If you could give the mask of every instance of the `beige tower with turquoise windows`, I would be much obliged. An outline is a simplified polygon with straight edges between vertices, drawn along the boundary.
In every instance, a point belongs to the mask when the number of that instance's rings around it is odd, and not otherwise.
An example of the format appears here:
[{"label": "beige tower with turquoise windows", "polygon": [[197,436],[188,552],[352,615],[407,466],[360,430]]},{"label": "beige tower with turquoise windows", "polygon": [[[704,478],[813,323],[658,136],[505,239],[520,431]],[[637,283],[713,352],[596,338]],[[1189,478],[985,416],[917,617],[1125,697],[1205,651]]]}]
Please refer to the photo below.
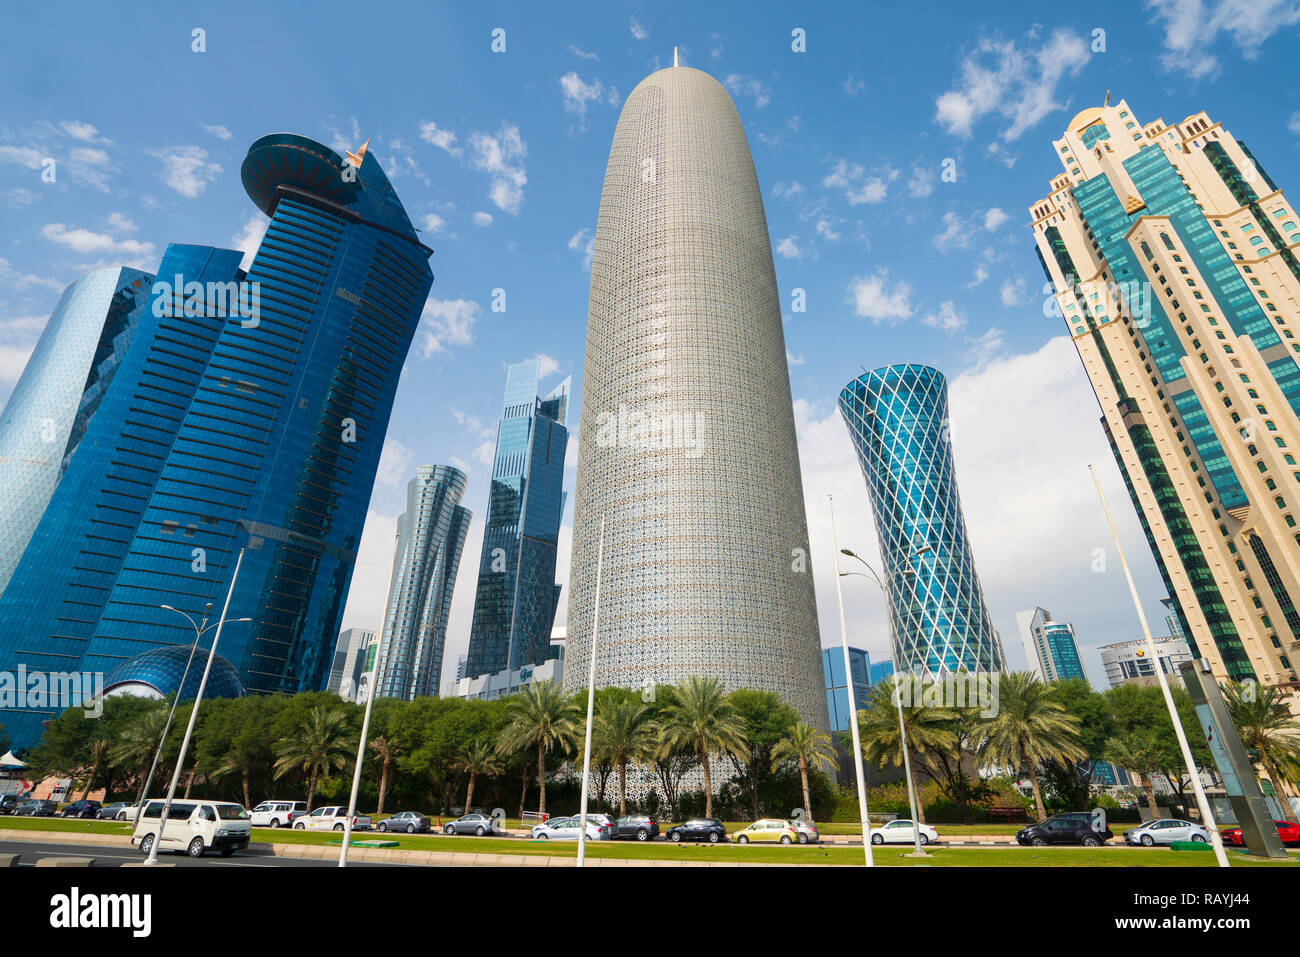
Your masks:
[{"label": "beige tower with turquoise windows", "polygon": [[1172,125],[1158,119],[1142,124],[1124,100],[1080,112],[1054,145],[1064,171],[1051,181],[1051,193],[1030,208],[1034,238],[1055,299],[1098,398],[1102,422],[1195,655],[1208,658],[1216,677],[1295,687],[1300,649],[1300,370],[1300,216],[1249,149],[1202,111]]}]

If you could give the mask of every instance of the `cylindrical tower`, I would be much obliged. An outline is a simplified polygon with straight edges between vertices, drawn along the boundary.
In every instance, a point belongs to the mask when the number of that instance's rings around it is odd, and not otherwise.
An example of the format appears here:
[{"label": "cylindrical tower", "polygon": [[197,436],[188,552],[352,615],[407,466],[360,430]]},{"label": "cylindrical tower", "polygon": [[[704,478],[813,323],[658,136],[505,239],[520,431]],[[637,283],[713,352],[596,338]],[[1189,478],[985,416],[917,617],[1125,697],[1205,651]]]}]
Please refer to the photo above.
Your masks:
[{"label": "cylindrical tower", "polygon": [[818,628],[780,305],[761,196],[743,127],[729,96],[713,78],[692,68],[674,67],[654,73],[635,87],[621,112],[608,161],[594,245],[576,491],[565,685],[570,690],[585,686],[588,673],[601,517],[606,519],[596,684],[646,688],[696,675],[718,677],[727,686],[776,691],[813,725],[828,727]]},{"label": "cylindrical tower", "polygon": [[899,667],[918,674],[946,675],[959,671],[992,672],[1004,669],[1003,649],[986,607],[970,548],[957,486],[949,436],[947,385],[942,373],[926,366],[907,364],[881,368],[858,377],[841,391],[839,406],[856,447],[872,504],[885,574],[893,640]]}]

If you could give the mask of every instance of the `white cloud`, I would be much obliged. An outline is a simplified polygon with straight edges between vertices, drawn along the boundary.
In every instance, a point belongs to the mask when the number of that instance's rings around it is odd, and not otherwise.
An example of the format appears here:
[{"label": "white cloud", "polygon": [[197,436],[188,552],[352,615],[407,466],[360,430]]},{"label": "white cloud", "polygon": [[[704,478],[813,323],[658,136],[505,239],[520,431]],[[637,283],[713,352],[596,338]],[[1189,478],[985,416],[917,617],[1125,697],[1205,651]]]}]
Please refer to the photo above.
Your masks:
[{"label": "white cloud", "polygon": [[582,267],[585,272],[591,269],[594,252],[594,232],[589,228],[584,227],[572,236],[567,243],[568,249],[572,251],[582,251],[583,257]]},{"label": "white cloud", "polygon": [[1000,135],[1004,141],[1013,141],[1051,112],[1065,106],[1055,100],[1056,88],[1065,77],[1075,77],[1090,58],[1089,46],[1077,33],[1059,28],[1040,44],[1032,33],[1025,48],[1013,40],[982,39],[962,60],[959,79],[954,87],[937,97],[935,119],[948,133],[965,138],[972,136],[974,125],[987,115],[998,114],[1009,123]]},{"label": "white cloud", "polygon": [[257,212],[248,215],[242,227],[231,239],[234,248],[241,250],[244,254],[241,264],[241,268],[248,270],[262,241],[269,221],[265,215]]},{"label": "white cloud", "polygon": [[134,260],[148,259],[154,256],[154,244],[128,239],[117,239],[105,233],[98,233],[82,228],[68,228],[64,223],[52,223],[45,226],[41,232],[45,238],[78,254],[92,256],[109,256],[115,258],[130,258]]},{"label": "white cloud", "polygon": [[806,361],[802,355],[795,356],[787,347],[786,354],[788,365],[793,366],[804,366]]},{"label": "white cloud", "polygon": [[65,164],[73,177],[102,191],[108,191],[110,181],[120,169],[102,148],[78,147],[70,150],[65,160]]},{"label": "white cloud", "polygon": [[433,235],[439,234],[445,226],[445,221],[442,217],[435,213],[428,213],[423,218],[423,231]]},{"label": "white cloud", "polygon": [[798,243],[798,237],[793,235],[784,238],[777,244],[776,249],[777,254],[786,259],[803,259],[809,252],[805,249],[800,247]]},{"label": "white cloud", "polygon": [[735,97],[745,96],[754,99],[755,107],[760,109],[769,103],[771,99],[771,91],[755,78],[737,74],[729,74],[724,81],[724,86]]},{"label": "white cloud", "polygon": [[974,268],[972,281],[966,285],[966,288],[973,288],[979,285],[987,279],[990,273],[988,267],[982,263],[977,263]]},{"label": "white cloud", "polygon": [[995,231],[1003,224],[1008,221],[1009,217],[1003,210],[997,207],[993,207],[986,211],[984,218],[984,228],[989,231]]},{"label": "white cloud", "polygon": [[559,371],[560,366],[558,360],[550,356],[543,353],[539,353],[535,357],[539,364],[539,381],[544,380],[555,373]]},{"label": "white cloud", "polygon": [[1027,281],[1021,277],[1014,280],[1008,279],[1003,282],[1000,288],[1000,297],[1003,307],[1012,307],[1021,305],[1026,301],[1027,289]]},{"label": "white cloud", "polygon": [[584,51],[575,44],[569,44],[569,51],[579,58],[586,60],[599,60],[599,55],[593,52]]},{"label": "white cloud", "polygon": [[1185,73],[1194,79],[1217,77],[1221,67],[1219,60],[1209,49],[1222,36],[1226,36],[1247,60],[1258,59],[1263,44],[1277,32],[1300,23],[1300,3],[1291,0],[1148,0],[1147,6],[1153,13],[1153,21],[1164,28],[1163,44],[1165,51],[1159,59],[1165,71]]},{"label": "white cloud", "polygon": [[856,96],[862,92],[865,88],[865,83],[861,80],[851,75],[844,80],[843,88],[848,95],[852,96]]},{"label": "white cloud", "polygon": [[619,101],[619,95],[615,87],[607,87],[597,78],[593,78],[591,83],[584,82],[574,70],[558,78],[563,96],[563,105],[565,110],[578,116],[581,129],[586,130],[586,111],[588,103],[604,103],[615,107]]},{"label": "white cloud", "polygon": [[955,212],[949,211],[942,215],[944,229],[933,238],[934,245],[942,252],[947,252],[955,248],[964,249],[969,248],[973,240],[973,231],[970,224]]},{"label": "white cloud", "polygon": [[918,164],[913,166],[912,173],[907,185],[909,194],[915,198],[923,198],[928,196],[933,192],[936,178],[932,170]]},{"label": "white cloud", "polygon": [[69,136],[75,139],[86,141],[91,141],[95,140],[98,134],[97,128],[91,124],[78,121],[65,121],[60,124],[61,129]]},{"label": "white cloud", "polygon": [[494,218],[491,214],[484,211],[478,211],[473,214],[472,220],[474,224],[479,227],[485,227],[489,226],[493,223]]},{"label": "white cloud", "polygon": [[490,174],[491,180],[489,196],[498,209],[517,215],[523,203],[523,188],[527,181],[523,160],[527,153],[526,145],[520,135],[518,126],[503,124],[496,135],[479,132],[472,133],[469,140],[470,155],[469,162],[472,168]]},{"label": "white cloud", "polygon": [[448,346],[467,346],[473,343],[473,328],[480,308],[478,303],[464,299],[442,300],[430,298],[426,303],[422,311],[419,339],[423,358],[429,358],[434,355],[449,352]]},{"label": "white cloud", "polygon": [[837,230],[835,224],[825,218],[821,218],[816,221],[814,226],[816,233],[829,241],[835,242],[842,238],[842,233]]},{"label": "white cloud", "polygon": [[449,130],[441,128],[434,122],[423,122],[420,127],[420,134],[421,139],[458,158],[461,154],[461,149],[455,145],[457,141],[457,137],[455,133]]},{"label": "white cloud", "polygon": [[131,219],[121,212],[112,212],[107,218],[109,228],[115,232],[134,232],[137,228],[135,223]]},{"label": "white cloud", "polygon": [[934,312],[923,315],[921,321],[927,326],[951,334],[961,330],[965,327],[967,320],[964,312],[957,308],[952,300],[944,300],[939,305],[938,309]]},{"label": "white cloud", "polygon": [[17,163],[30,169],[41,169],[42,161],[46,157],[41,151],[29,146],[22,146],[0,145],[0,160]]},{"label": "white cloud", "polygon": [[1290,132],[1300,135],[1300,111],[1292,113],[1287,122],[1287,127]]},{"label": "white cloud", "polygon": [[0,406],[4,405],[9,393],[20,377],[47,321],[47,317],[42,315],[20,315],[0,320]]},{"label": "white cloud", "polygon": [[225,125],[210,125],[204,124],[204,130],[210,134],[222,140],[230,140],[233,134]]},{"label": "white cloud", "polygon": [[838,158],[830,172],[823,178],[822,183],[824,187],[842,190],[845,197],[851,206],[879,203],[886,198],[888,191],[888,184],[899,178],[899,170],[886,166],[875,170],[869,171],[861,164]]},{"label": "white cloud", "polygon": [[405,482],[410,471],[413,460],[413,451],[394,438],[390,436],[385,438],[376,472],[376,482],[387,487],[399,487]]},{"label": "white cloud", "polygon": [[65,287],[66,283],[58,279],[42,277],[17,271],[7,259],[0,257],[0,282],[15,289],[22,289],[34,286],[60,291]]},{"label": "white cloud", "polygon": [[383,627],[395,549],[398,516],[383,514],[371,508],[367,513],[342,620],[343,629],[354,627],[379,632]]},{"label": "white cloud", "polygon": [[635,39],[639,41],[647,38],[649,34],[636,18],[632,18],[630,22],[630,30]]},{"label": "white cloud", "polygon": [[778,181],[772,189],[772,194],[773,198],[795,198],[805,193],[805,187],[797,181],[793,181],[788,184]]},{"label": "white cloud", "polygon": [[885,322],[892,324],[908,319],[914,312],[910,297],[912,288],[905,280],[891,282],[888,270],[880,268],[873,275],[855,277],[849,284],[849,302],[853,304],[856,315],[870,319],[875,323]]},{"label": "white cloud", "polygon": [[209,183],[223,170],[219,164],[207,160],[208,152],[197,145],[171,147],[150,154],[162,160],[163,166],[161,177],[170,188],[188,198],[197,198]]}]

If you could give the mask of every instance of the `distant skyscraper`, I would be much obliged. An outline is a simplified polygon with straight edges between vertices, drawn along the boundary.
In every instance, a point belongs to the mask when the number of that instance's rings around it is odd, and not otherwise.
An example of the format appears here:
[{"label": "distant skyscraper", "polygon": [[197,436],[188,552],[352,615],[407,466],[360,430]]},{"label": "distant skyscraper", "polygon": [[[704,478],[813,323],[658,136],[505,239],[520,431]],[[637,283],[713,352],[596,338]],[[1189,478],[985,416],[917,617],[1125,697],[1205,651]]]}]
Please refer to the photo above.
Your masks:
[{"label": "distant skyscraper", "polygon": [[910,364],[891,366],[863,374],[840,392],[839,406],[853,440],[866,481],[878,533],[888,595],[893,640],[901,669],[915,673],[996,672],[1004,669],[1003,649],[986,607],[969,544],[957,486],[949,436],[947,385],[943,375],[929,367]]},{"label": "distant skyscraper", "polygon": [[[1145,638],[1141,638],[1098,647],[1105,673],[1111,688],[1127,683],[1155,686],[1158,682]],[[1184,639],[1171,636],[1153,638],[1160,667],[1170,682],[1181,686],[1182,681],[1179,669],[1182,663],[1193,660],[1193,655]]]},{"label": "distant skyscraper", "polygon": [[62,473],[64,462],[74,451],[123,358],[142,315],[154,277],[137,269],[114,267],[92,271],[74,281],[64,291],[0,417],[0,587],[2,593],[45,510]]},{"label": "distant skyscraper", "polygon": [[547,398],[538,397],[539,361],[532,359],[509,366],[502,416],[500,420],[465,675],[471,677],[516,669],[546,661],[559,592],[555,579],[556,554],[564,496],[562,491],[565,455],[568,439],[567,418],[570,384],[568,377]]},{"label": "distant skyscraper", "polygon": [[623,107],[610,152],[594,242],[567,622],[566,690],[583,686],[589,669],[599,536],[605,524],[596,684],[630,687],[677,682],[689,676],[715,676],[727,686],[776,691],[818,728],[829,726],[820,663],[820,642],[780,306],[762,200],[743,126],[725,90],[710,75],[677,66],[656,72],[637,85]]},{"label": "distant skyscraper", "polygon": [[[831,732],[841,732],[850,730],[851,712],[848,701],[848,683],[845,679],[843,646],[822,648],[823,672]],[[850,671],[856,708],[860,710],[864,708],[873,683],[871,679],[872,668],[867,651],[849,646]]]},{"label": "distant skyscraper", "polygon": [[1142,126],[1124,100],[1080,112],[1053,145],[1064,171],[1051,182],[1051,193],[1030,209],[1041,262],[1100,405],[1105,430],[1194,656],[1207,658],[1218,680],[1255,678],[1268,685],[1296,682],[1300,638],[1300,347],[1300,215],[1244,145],[1202,111],[1170,126],[1158,119]]},{"label": "distant skyscraper", "polygon": [[[398,378],[432,280],[428,258],[379,164],[362,149],[346,161],[319,143],[293,134],[274,134],[253,142],[240,173],[246,192],[271,221],[247,275],[240,267],[240,251],[169,245],[135,337],[66,468],[65,475],[0,600],[0,671],[24,664],[29,670],[106,672],[152,647],[192,643],[194,630],[167,603],[198,617],[206,601],[222,607],[240,548],[247,546],[229,614],[254,620],[225,628],[221,646],[248,691],[289,693],[324,687]],[[61,700],[0,718],[20,747],[35,743],[42,721],[70,702]]]},{"label": "distant skyscraper", "polygon": [[367,649],[376,636],[376,632],[355,628],[349,628],[340,633],[336,646],[332,665],[325,690],[329,691],[349,700],[355,700],[358,690],[361,676],[365,670]]},{"label": "distant skyscraper", "polygon": [[459,504],[467,483],[465,474],[452,466],[421,466],[408,484],[407,509],[398,519],[396,545],[389,595],[376,672],[376,686],[378,695],[408,699],[439,694],[447,622],[461,553],[472,514]]},{"label": "distant skyscraper", "polygon": [[1046,609],[1040,607],[1032,611],[1025,611],[1017,613],[1017,621],[1030,670],[1036,670],[1044,681],[1079,679],[1087,680],[1075,640],[1073,627],[1067,623],[1054,621]]}]

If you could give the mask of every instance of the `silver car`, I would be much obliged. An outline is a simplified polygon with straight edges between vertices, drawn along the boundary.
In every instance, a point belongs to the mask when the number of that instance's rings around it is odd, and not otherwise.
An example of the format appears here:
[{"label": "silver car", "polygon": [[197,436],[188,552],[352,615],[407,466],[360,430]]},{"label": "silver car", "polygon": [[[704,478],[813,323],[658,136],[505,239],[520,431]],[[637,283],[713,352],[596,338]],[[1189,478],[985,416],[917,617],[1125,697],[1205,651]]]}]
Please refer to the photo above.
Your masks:
[{"label": "silver car", "polygon": [[1166,845],[1181,841],[1208,842],[1212,839],[1209,832],[1205,827],[1188,821],[1175,819],[1155,819],[1133,829],[1124,832],[1123,837],[1126,844],[1147,846]]},{"label": "silver car", "polygon": [[820,839],[819,829],[811,821],[791,819],[785,822],[790,828],[794,829],[798,837],[798,844],[818,843]]},{"label": "silver car", "polygon": [[479,836],[495,833],[495,823],[492,818],[478,813],[470,813],[452,821],[446,822],[443,827],[444,834],[473,834]]},{"label": "silver car", "polygon": [[[530,835],[533,840],[578,840],[580,832],[580,818],[576,816],[565,818],[555,818],[532,827]],[[608,825],[599,824],[589,816],[586,825],[586,840],[607,840],[612,833],[612,828]]]}]

